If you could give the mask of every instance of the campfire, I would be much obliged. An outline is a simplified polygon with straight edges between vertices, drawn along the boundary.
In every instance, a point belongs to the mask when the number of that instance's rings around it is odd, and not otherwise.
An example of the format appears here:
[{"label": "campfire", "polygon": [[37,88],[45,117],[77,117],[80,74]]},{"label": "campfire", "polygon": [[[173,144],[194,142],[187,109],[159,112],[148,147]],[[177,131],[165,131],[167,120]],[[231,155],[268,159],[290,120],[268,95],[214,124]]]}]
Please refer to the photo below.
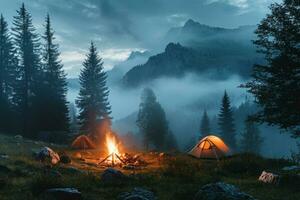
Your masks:
[{"label": "campfire", "polygon": [[120,144],[116,138],[113,134],[107,134],[106,136],[106,140],[107,156],[98,163],[99,166],[110,166],[114,167],[118,165],[119,166],[124,168],[125,169],[137,169],[143,167],[144,167],[148,164],[141,157],[141,155],[131,155],[128,153],[121,153],[119,148]]},{"label": "campfire", "polygon": [[100,165],[104,163],[111,163],[111,167],[112,165],[113,167],[117,164],[121,164],[121,163],[125,164],[126,163],[122,160],[121,155],[119,151],[118,144],[116,140],[115,136],[111,135],[112,134],[107,134],[106,137],[106,143],[108,154],[109,155],[97,164]]}]

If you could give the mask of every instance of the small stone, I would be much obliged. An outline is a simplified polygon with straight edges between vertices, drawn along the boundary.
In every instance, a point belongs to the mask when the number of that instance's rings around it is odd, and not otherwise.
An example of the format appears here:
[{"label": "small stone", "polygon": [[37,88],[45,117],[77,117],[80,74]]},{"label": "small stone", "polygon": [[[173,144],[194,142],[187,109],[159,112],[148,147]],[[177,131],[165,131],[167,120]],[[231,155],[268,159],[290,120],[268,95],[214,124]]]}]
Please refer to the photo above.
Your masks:
[{"label": "small stone", "polygon": [[155,200],[156,198],[153,192],[150,191],[142,188],[136,187],[130,192],[125,192],[120,194],[118,198],[118,200]]},{"label": "small stone", "polygon": [[3,159],[9,159],[9,156],[6,154],[0,154],[0,158]]},{"label": "small stone", "polygon": [[20,140],[24,139],[23,138],[23,136],[21,135],[15,135],[14,138]]},{"label": "small stone", "polygon": [[62,200],[81,200],[82,198],[81,192],[74,188],[53,188],[45,191],[44,197],[45,199]]},{"label": "small stone", "polygon": [[283,171],[295,171],[300,170],[300,166],[294,165],[292,166],[287,166],[282,168]]},{"label": "small stone", "polygon": [[44,172],[46,173],[45,174],[51,177],[60,178],[62,177],[62,175],[59,171],[55,170],[48,170]]},{"label": "small stone", "polygon": [[82,158],[82,156],[80,152],[76,152],[74,155],[75,158],[80,159]]},{"label": "small stone", "polygon": [[222,182],[217,182],[219,183],[214,183],[205,185],[198,191],[194,199],[195,200],[255,200],[255,198],[245,193],[240,191],[238,188],[233,185]]},{"label": "small stone", "polygon": [[121,181],[127,178],[126,174],[125,176],[121,171],[111,168],[109,168],[107,169],[103,172],[101,176],[101,180],[105,182],[110,182]]},{"label": "small stone", "polygon": [[60,157],[60,161],[65,164],[67,164],[71,163],[71,158],[67,155],[63,155]]}]

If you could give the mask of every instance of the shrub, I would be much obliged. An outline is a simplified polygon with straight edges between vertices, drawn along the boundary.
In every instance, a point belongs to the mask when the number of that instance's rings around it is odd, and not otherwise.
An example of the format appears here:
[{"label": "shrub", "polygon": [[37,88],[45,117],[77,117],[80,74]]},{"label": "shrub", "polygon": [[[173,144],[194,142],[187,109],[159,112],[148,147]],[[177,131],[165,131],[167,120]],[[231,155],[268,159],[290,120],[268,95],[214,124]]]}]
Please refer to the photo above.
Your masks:
[{"label": "shrub", "polygon": [[251,154],[241,154],[230,158],[222,160],[220,163],[220,169],[225,173],[232,173],[242,175],[255,175],[260,174],[262,170],[266,170],[267,164],[266,165],[266,160],[261,157],[257,155]]}]

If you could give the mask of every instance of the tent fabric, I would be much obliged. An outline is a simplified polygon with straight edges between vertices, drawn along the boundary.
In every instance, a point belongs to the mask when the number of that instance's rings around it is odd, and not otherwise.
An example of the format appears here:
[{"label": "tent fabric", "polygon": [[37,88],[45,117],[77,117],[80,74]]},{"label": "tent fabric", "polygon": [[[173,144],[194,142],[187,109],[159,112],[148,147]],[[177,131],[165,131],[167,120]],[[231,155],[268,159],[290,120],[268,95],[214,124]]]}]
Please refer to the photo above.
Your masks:
[{"label": "tent fabric", "polygon": [[74,148],[79,149],[95,149],[96,147],[96,145],[94,143],[88,136],[84,135],[81,135],[79,136],[73,141],[71,146]]},{"label": "tent fabric", "polygon": [[209,135],[200,140],[197,144],[189,153],[191,155],[198,158],[205,158],[218,159],[226,156],[230,154],[230,150],[228,146],[225,144],[223,140],[218,137],[213,135]]}]

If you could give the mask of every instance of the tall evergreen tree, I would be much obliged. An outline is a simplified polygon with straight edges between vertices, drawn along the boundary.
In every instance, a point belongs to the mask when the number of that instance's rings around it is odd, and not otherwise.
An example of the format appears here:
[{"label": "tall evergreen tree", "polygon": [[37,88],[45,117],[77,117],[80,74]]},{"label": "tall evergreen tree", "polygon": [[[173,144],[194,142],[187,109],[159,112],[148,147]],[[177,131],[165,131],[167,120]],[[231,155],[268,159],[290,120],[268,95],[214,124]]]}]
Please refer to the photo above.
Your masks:
[{"label": "tall evergreen tree", "polygon": [[256,31],[257,39],[253,42],[257,45],[259,52],[265,55],[266,64],[255,65],[253,71],[253,80],[247,83],[246,87],[254,96],[261,109],[252,117],[255,121],[268,123],[270,125],[276,125],[285,130],[291,131],[292,135],[300,138],[300,58],[300,0],[284,0],[281,4],[275,3],[270,6],[271,12],[260,23]]},{"label": "tall evergreen tree", "polygon": [[233,116],[233,112],[230,104],[230,100],[228,95],[226,91],[225,92],[222,100],[222,104],[220,109],[218,122],[220,130],[220,134],[222,138],[232,149],[236,149],[235,127],[234,122]]},{"label": "tall evergreen tree", "polygon": [[200,133],[200,137],[203,137],[209,135],[211,133],[210,128],[210,121],[208,116],[207,113],[206,109],[203,113],[202,120],[201,119]]},{"label": "tall evergreen tree", "polygon": [[[148,150],[150,145],[152,145],[158,149],[162,149],[166,148],[166,141],[168,134],[170,134],[164,110],[158,102],[154,93],[150,88],[145,88],[142,95],[141,100],[137,121],[137,126],[139,127],[140,131],[143,135],[144,145],[146,150]],[[170,146],[170,144],[167,145]],[[174,136],[169,136],[172,137]]]},{"label": "tall evergreen tree", "polygon": [[242,132],[242,137],[240,143],[240,150],[243,152],[259,154],[260,153],[261,145],[263,141],[262,136],[261,138],[260,132],[258,128],[255,124],[254,122],[247,120],[245,122],[245,129],[243,133]]},{"label": "tall evergreen tree", "polygon": [[17,14],[14,18],[13,25],[14,25],[13,29],[14,43],[16,50],[17,57],[19,61],[18,70],[18,77],[16,81],[15,94],[14,101],[18,106],[18,110],[20,114],[21,124],[21,129],[24,135],[28,137],[33,137],[37,130],[36,117],[35,115],[36,111],[36,105],[40,96],[39,92],[42,79],[42,71],[40,61],[40,47],[38,35],[32,23],[32,19],[30,14],[25,7],[23,2],[21,7],[17,12]]},{"label": "tall evergreen tree", "polygon": [[39,110],[39,121],[40,129],[44,131],[67,131],[69,127],[69,118],[68,107],[66,98],[67,88],[66,75],[63,69],[63,65],[59,59],[60,54],[58,49],[58,45],[54,43],[54,32],[52,28],[49,15],[47,15],[45,23],[45,31],[43,37],[44,41],[43,50],[43,68],[44,72],[43,91],[42,96],[43,100]]},{"label": "tall evergreen tree", "polygon": [[17,66],[17,62],[14,53],[12,42],[10,35],[8,31],[8,27],[7,23],[1,13],[0,20],[0,131],[11,131],[11,126],[13,110],[11,101],[13,93],[13,88],[15,76],[15,71]]},{"label": "tall evergreen tree", "polygon": [[79,96],[76,102],[79,109],[79,118],[80,129],[87,131],[91,133],[95,133],[97,128],[98,123],[105,119],[110,119],[111,108],[108,100],[109,90],[106,84],[107,74],[104,72],[102,59],[98,55],[97,50],[92,41],[87,57],[83,63],[83,67],[84,67],[79,76],[80,86]]}]

